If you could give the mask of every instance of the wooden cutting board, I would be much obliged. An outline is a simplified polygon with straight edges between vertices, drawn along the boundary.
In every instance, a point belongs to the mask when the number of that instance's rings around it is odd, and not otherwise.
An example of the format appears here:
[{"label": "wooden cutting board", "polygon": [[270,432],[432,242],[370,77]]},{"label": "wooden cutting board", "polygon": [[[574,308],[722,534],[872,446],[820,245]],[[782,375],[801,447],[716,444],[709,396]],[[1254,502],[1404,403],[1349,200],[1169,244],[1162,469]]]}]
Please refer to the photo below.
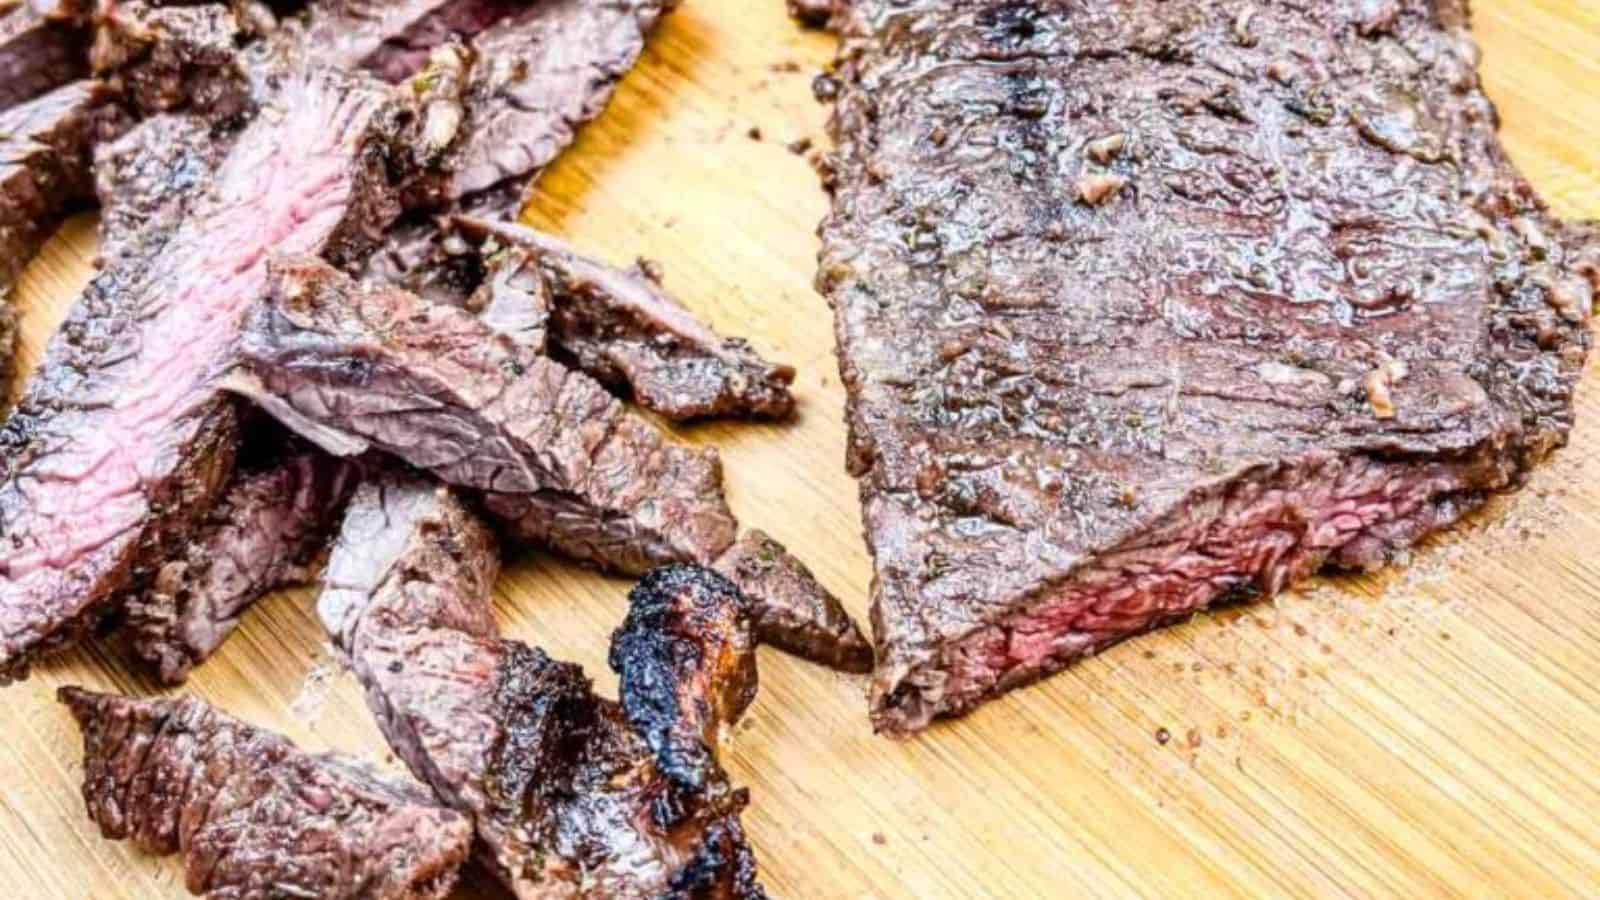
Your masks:
[{"label": "wooden cutting board", "polygon": [[[873,737],[865,719],[864,684],[762,650],[762,690],[728,764],[754,798],[746,819],[768,888],[778,898],[1001,896],[1600,896],[1600,560],[1600,379],[1584,390],[1578,433],[1526,491],[1415,553],[1410,566],[1381,577],[1325,581],[1270,604],[1210,617],[1130,643],[909,743]],[[821,136],[826,110],[809,99],[809,79],[832,55],[832,39],[792,28],[775,0],[689,0],[660,33],[606,115],[546,177],[529,218],[619,262],[643,253],[666,264],[668,286],[717,325],[800,367],[801,420],[790,426],[713,425],[684,431],[684,438],[724,449],[734,509],[802,554],[858,615],[866,613],[869,576],[853,482],[842,471],[844,440],[828,310],[809,288],[824,197],[807,162],[784,145]],[[64,683],[149,695],[156,686],[110,642],[65,652],[0,697],[0,898],[166,898],[184,895],[178,866],[101,840],[81,810],[79,737],[52,695]],[[1526,174],[1562,214],[1600,216],[1600,0],[1474,0],[1489,89],[1504,114],[1506,143]],[[353,683],[333,662],[304,591],[267,601],[188,688],[239,716],[286,733],[310,748],[348,751],[392,764]],[[606,691],[615,687],[603,657],[629,585],[531,556],[511,565],[499,589],[507,632],[585,665]],[[94,222],[72,221],[29,271],[20,291],[29,364],[90,272]],[[461,897],[500,896],[478,876]]]}]

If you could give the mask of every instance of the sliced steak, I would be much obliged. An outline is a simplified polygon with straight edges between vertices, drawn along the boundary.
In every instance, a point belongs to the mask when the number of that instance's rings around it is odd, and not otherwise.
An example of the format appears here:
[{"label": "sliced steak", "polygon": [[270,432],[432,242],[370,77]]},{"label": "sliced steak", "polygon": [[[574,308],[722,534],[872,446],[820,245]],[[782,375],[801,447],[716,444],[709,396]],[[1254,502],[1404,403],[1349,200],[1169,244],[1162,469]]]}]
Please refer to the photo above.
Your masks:
[{"label": "sliced steak", "polygon": [[275,102],[239,137],[206,194],[164,241],[100,273],[51,343],[43,368],[0,436],[0,542],[8,547],[0,563],[0,677],[19,677],[33,654],[70,639],[92,623],[118,591],[140,587],[211,508],[227,481],[238,431],[234,403],[215,386],[248,310],[263,292],[269,251],[320,253],[338,261],[358,257],[397,213],[405,181],[416,175],[409,128],[417,118],[414,102],[370,78],[313,68],[285,81]]},{"label": "sliced steak", "polygon": [[467,218],[461,224],[469,238],[518,248],[535,255],[547,282],[551,307],[550,338],[553,348],[591,376],[626,393],[644,407],[674,420],[735,416],[787,417],[794,409],[790,388],[795,376],[794,368],[765,361],[743,340],[719,336],[665,292],[650,269],[642,265],[627,272],[590,260],[557,238],[522,225]]},{"label": "sliced steak", "polygon": [[0,412],[4,411],[9,388],[16,331],[9,296],[20,273],[66,215],[92,199],[91,159],[94,145],[126,125],[110,90],[99,82],[83,81],[64,86],[40,97],[0,111]]},{"label": "sliced steak", "polygon": [[848,403],[849,468],[861,481],[866,529],[875,564],[874,620],[878,650],[871,714],[880,730],[909,733],[1142,631],[1181,619],[1223,597],[1269,595],[1326,566],[1368,568],[1523,479],[1527,469],[1568,439],[1573,388],[1587,354],[1593,287],[1572,271],[1573,247],[1501,150],[1460,0],[1258,5],[1246,14],[1219,0],[1088,0],[1081,2],[855,0],[847,16],[833,131],[839,146],[833,212],[825,222],[818,288],[833,305]]},{"label": "sliced steak", "polygon": [[330,0],[315,5],[302,39],[313,58],[335,65],[368,70],[387,81],[398,83],[423,70],[433,50],[452,41],[466,41],[507,16],[540,4],[540,0]]},{"label": "sliced steak", "polygon": [[752,601],[756,635],[760,641],[795,655],[844,672],[865,673],[873,668],[873,648],[835,596],[821,585],[808,568],[777,541],[758,529],[745,532],[738,541],[716,560],[712,567],[733,582]]},{"label": "sliced steak", "polygon": [[195,699],[135,700],[68,687],[58,693],[84,732],[84,795],[88,812],[108,839],[128,839],[145,852],[164,855],[183,853],[187,890],[207,897],[264,900],[289,897],[333,900],[444,900],[471,848],[471,822],[439,803],[417,784],[378,773],[353,758],[305,753],[284,738],[228,717]]},{"label": "sliced steak", "polygon": [[96,75],[114,83],[133,107],[148,115],[184,109],[205,116],[210,122],[222,122],[253,110],[258,98],[252,95],[249,57],[239,52],[240,45],[254,36],[261,22],[240,19],[233,5],[217,2],[175,4],[161,0],[120,0],[102,5],[95,18],[95,40],[89,64]]},{"label": "sliced steak", "polygon": [[[718,625],[709,641],[696,632],[663,634],[653,649],[640,636],[625,665],[624,679],[637,684],[634,658],[665,678],[683,678],[639,703],[657,702],[648,712],[596,697],[581,670],[518,642],[498,639],[489,602],[496,564],[492,536],[449,491],[411,476],[392,476],[362,486],[353,499],[329,568],[318,612],[361,681],[380,726],[395,751],[444,801],[474,817],[484,863],[520,898],[762,897],[738,818],[748,794],[732,788],[713,759],[700,772],[699,788],[670,781],[650,744],[629,726],[630,716],[665,721],[682,713],[697,731],[706,714],[735,713],[723,695],[741,695],[754,676],[746,661],[724,655],[721,648],[747,645],[734,592],[706,593],[705,599],[722,605],[663,618],[667,627],[694,622]],[[656,733],[680,733],[668,725]]]},{"label": "sliced steak", "polygon": [[495,255],[487,265],[488,273],[480,287],[465,306],[479,315],[486,325],[520,345],[542,354],[547,348],[552,303],[549,289],[536,257],[525,249],[509,248]]},{"label": "sliced steak", "polygon": [[354,465],[308,449],[251,471],[241,469],[194,536],[171,558],[158,566],[150,586],[125,599],[126,631],[137,655],[157,668],[161,679],[168,684],[183,683],[192,669],[210,656],[236,628],[244,612],[264,595],[281,588],[307,583],[359,475]]},{"label": "sliced steak", "polygon": [[148,117],[119,139],[99,147],[95,157],[95,191],[100,203],[99,240],[100,267],[104,271],[122,268],[141,269],[140,250],[163,245],[194,205],[203,196],[236,136],[226,129],[215,128],[198,115],[164,114]]},{"label": "sliced steak", "polygon": [[275,260],[269,293],[240,343],[243,370],[233,382],[289,427],[335,454],[352,455],[375,448],[478,494],[516,539],[554,548],[575,559],[620,572],[640,573],[663,561],[713,561],[734,540],[736,525],[722,493],[720,460],[715,452],[673,444],[659,429],[627,410],[593,381],[515,342],[464,310],[425,301],[403,291],[360,285],[322,262],[302,258]]},{"label": "sliced steak", "polygon": [[87,75],[88,16],[91,4],[86,0],[0,0],[0,111],[26,102]]}]

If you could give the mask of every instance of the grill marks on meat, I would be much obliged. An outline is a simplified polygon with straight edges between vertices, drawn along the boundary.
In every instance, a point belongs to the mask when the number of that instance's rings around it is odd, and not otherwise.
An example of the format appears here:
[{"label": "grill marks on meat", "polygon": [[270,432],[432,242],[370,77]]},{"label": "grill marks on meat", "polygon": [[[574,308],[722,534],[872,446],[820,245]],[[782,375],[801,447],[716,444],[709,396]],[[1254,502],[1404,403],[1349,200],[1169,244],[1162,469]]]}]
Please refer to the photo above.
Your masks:
[{"label": "grill marks on meat", "polygon": [[7,0],[0,3],[0,111],[26,102],[86,75],[85,49],[88,42],[87,20],[89,11],[87,0]]},{"label": "grill marks on meat", "polygon": [[859,479],[876,572],[874,722],[887,732],[910,732],[1140,631],[1182,618],[1224,595],[1269,594],[1323,566],[1369,567],[1478,504],[1485,493],[1519,485],[1527,468],[1567,439],[1594,289],[1575,268],[1580,242],[1553,220],[1501,152],[1459,4],[1407,0],[1370,22],[1355,3],[1263,7],[1245,19],[1224,2],[946,3],[857,0],[843,17],[842,92],[832,124],[839,148],[833,212],[825,223],[818,287],[832,302],[849,400],[850,468]]},{"label": "grill marks on meat", "polygon": [[358,478],[354,464],[305,450],[254,471],[240,471],[202,526],[174,557],[159,566],[150,587],[126,600],[126,630],[138,655],[156,667],[164,683],[182,683],[193,668],[210,656],[234,630],[246,610],[268,592],[306,582]]},{"label": "grill marks on meat", "polygon": [[416,784],[378,774],[349,757],[308,755],[283,738],[239,722],[191,698],[143,701],[68,688],[59,693],[84,734],[84,798],[89,813],[108,839],[129,839],[143,851],[158,854],[183,853],[188,891],[200,896],[254,900],[285,897],[362,900],[441,900],[448,895],[472,845],[469,820],[438,803]]},{"label": "grill marks on meat", "polygon": [[467,218],[460,223],[472,241],[489,241],[527,251],[537,259],[550,293],[550,340],[556,349],[585,372],[612,387],[622,390],[644,407],[676,421],[728,416],[787,417],[795,404],[789,390],[795,376],[794,368],[763,361],[744,340],[720,337],[665,292],[644,267],[622,271],[587,258],[560,240],[525,226]]},{"label": "grill marks on meat", "polygon": [[712,566],[730,580],[754,602],[753,613],[757,638],[762,642],[795,655],[844,672],[863,673],[872,670],[874,650],[836,597],[822,586],[808,568],[771,537],[758,529],[746,532]]},{"label": "grill marks on meat", "polygon": [[[499,638],[490,607],[490,591],[497,565],[491,535],[449,491],[411,476],[390,475],[362,486],[354,498],[330,565],[318,613],[364,685],[382,731],[399,756],[447,802],[473,816],[487,865],[520,897],[762,897],[738,819],[747,794],[731,787],[714,761],[704,768],[700,788],[683,787],[667,779],[654,751],[627,723],[635,711],[595,696],[579,667],[551,660],[539,650]],[[742,685],[754,683],[748,661],[711,653],[677,666],[669,647],[739,645],[740,611],[728,591],[695,595],[713,606],[691,609],[680,602],[664,602],[681,613],[662,624],[714,623],[716,629],[704,644],[693,634],[665,634],[654,648],[642,633],[633,639],[623,679],[640,682],[633,659],[670,663],[652,670],[666,677],[690,676],[678,692],[692,710],[737,714],[721,697],[740,693],[719,680],[728,673]]]},{"label": "grill marks on meat", "polygon": [[215,378],[239,331],[244,313],[265,289],[267,252],[322,253],[337,261],[357,257],[397,212],[397,177],[414,173],[404,130],[411,105],[379,85],[340,73],[313,68],[287,81],[276,101],[240,137],[214,179],[212,190],[193,207],[157,252],[102,273],[50,345],[43,371],[0,436],[9,467],[0,488],[0,621],[0,673],[16,678],[34,653],[70,639],[94,621],[117,591],[137,586],[210,509],[226,482],[238,433],[234,403],[215,387]]},{"label": "grill marks on meat", "polygon": [[267,299],[241,341],[242,376],[235,383],[288,426],[331,452],[350,456],[374,447],[478,494],[516,539],[550,546],[577,560],[620,572],[641,573],[662,562],[711,561],[733,542],[736,526],[722,493],[718,454],[673,444],[655,427],[630,412],[592,381],[493,331],[488,324],[461,309],[433,304],[401,291],[363,286],[314,259],[275,260]]},{"label": "grill marks on meat", "polygon": [[8,298],[22,269],[44,243],[64,216],[92,197],[90,165],[93,144],[114,134],[124,121],[112,103],[112,92],[99,82],[83,81],[68,85],[17,106],[0,110],[0,413],[6,405],[16,335],[15,318]]}]

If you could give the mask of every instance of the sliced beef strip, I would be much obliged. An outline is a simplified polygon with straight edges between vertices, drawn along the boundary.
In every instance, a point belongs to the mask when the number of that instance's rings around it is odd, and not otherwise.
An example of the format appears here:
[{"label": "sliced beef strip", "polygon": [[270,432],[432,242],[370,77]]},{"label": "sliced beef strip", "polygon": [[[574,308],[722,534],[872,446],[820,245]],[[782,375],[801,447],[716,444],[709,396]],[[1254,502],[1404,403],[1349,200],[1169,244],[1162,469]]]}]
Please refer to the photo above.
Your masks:
[{"label": "sliced beef strip", "polygon": [[795,403],[789,389],[795,377],[794,368],[765,361],[743,339],[723,338],[701,322],[666,292],[644,265],[627,272],[590,260],[557,238],[518,224],[468,218],[459,223],[470,240],[518,248],[534,254],[548,284],[551,306],[550,340],[554,348],[588,374],[627,393],[642,406],[676,421],[731,416],[788,417]]},{"label": "sliced beef strip", "polygon": [[424,69],[431,51],[449,42],[468,40],[508,16],[539,5],[539,0],[334,0],[316,4],[301,38],[317,60],[344,67],[365,69],[390,82],[399,83]]},{"label": "sliced beef strip", "polygon": [[472,847],[470,820],[434,800],[419,784],[380,774],[350,757],[306,754],[284,738],[233,719],[192,698],[137,700],[67,687],[58,692],[84,733],[84,796],[89,814],[109,840],[128,839],[146,853],[183,855],[187,889],[193,894],[232,900],[271,900],[288,897],[336,900],[444,900]]},{"label": "sliced beef strip", "polygon": [[181,110],[197,113],[216,124],[252,112],[260,97],[253,93],[248,56],[239,52],[240,45],[257,35],[260,21],[241,18],[234,7],[222,2],[173,4],[156,0],[121,0],[103,5],[94,19],[95,38],[89,62],[94,74],[115,84],[131,106],[146,116]]},{"label": "sliced beef strip", "polygon": [[715,561],[712,567],[732,581],[752,602],[756,633],[760,641],[795,655],[844,672],[865,673],[873,668],[873,648],[837,598],[823,587],[807,567],[776,540],[760,530],[747,531]]},{"label": "sliced beef strip", "polygon": [[147,250],[122,259],[97,276],[48,348],[46,361],[11,420],[0,431],[0,540],[9,550],[0,560],[0,677],[18,678],[32,655],[80,635],[122,590],[139,588],[206,515],[227,482],[237,439],[237,410],[215,384],[249,306],[259,299],[266,277],[266,255],[273,251],[321,253],[340,262],[360,256],[397,213],[407,180],[419,176],[413,149],[416,102],[367,77],[313,67],[285,80],[274,103],[238,138],[205,195],[167,236],[142,238]]},{"label": "sliced beef strip", "polygon": [[126,123],[109,88],[99,82],[83,81],[64,86],[37,98],[0,111],[0,414],[7,405],[16,335],[15,318],[9,299],[17,277],[65,216],[92,199],[91,162],[94,144],[113,136]]},{"label": "sliced beef strip", "polygon": [[246,610],[262,597],[277,589],[307,583],[359,475],[356,465],[307,449],[251,470],[240,469],[218,503],[195,533],[172,558],[160,564],[150,585],[125,599],[125,630],[137,655],[156,668],[163,683],[182,684],[192,669],[210,656],[233,632]]},{"label": "sliced beef strip", "polygon": [[1573,387],[1587,354],[1592,287],[1572,271],[1573,247],[1501,150],[1460,0],[1257,5],[1250,16],[1219,0],[935,3],[928,0],[854,0],[843,24],[833,211],[824,224],[818,288],[832,304],[848,396],[849,468],[860,479],[868,540],[875,559],[873,721],[886,732],[911,732],[1140,632],[1183,618],[1222,597],[1269,595],[1325,566],[1367,568],[1524,479],[1527,469],[1568,439]]},{"label": "sliced beef strip", "polygon": [[[539,650],[497,637],[489,594],[497,566],[491,533],[449,490],[411,475],[389,475],[359,488],[328,569],[318,614],[363,684],[380,728],[395,751],[444,801],[474,817],[484,863],[520,898],[762,897],[738,818],[748,795],[731,787],[713,759],[697,789],[669,781],[652,747],[628,724],[641,710],[596,697],[580,667],[554,661]],[[732,710],[721,700],[724,673],[753,685],[753,671],[737,659],[707,667],[667,649],[740,642],[736,593],[709,594],[723,607],[672,617],[668,627],[693,621],[718,624],[712,643],[700,644],[696,633],[661,634],[661,645],[628,656],[651,661],[663,677],[686,677],[679,692],[692,716]],[[724,659],[708,651],[697,659]]]},{"label": "sliced beef strip", "polygon": [[225,128],[216,128],[196,114],[162,114],[146,118],[122,137],[97,149],[94,167],[96,194],[100,201],[99,252],[101,270],[111,270],[123,266],[139,269],[138,255],[143,247],[164,242],[202,196],[230,148],[234,135]]},{"label": "sliced beef strip", "polygon": [[0,111],[33,99],[87,75],[86,48],[89,40],[87,22],[91,4],[88,0],[0,0]]},{"label": "sliced beef strip", "polygon": [[734,541],[736,525],[722,493],[720,460],[714,450],[698,450],[672,443],[659,429],[627,410],[593,381],[511,340],[465,310],[427,302],[400,290],[360,285],[317,259],[275,259],[269,291],[240,343],[241,370],[231,382],[289,427],[335,454],[354,455],[375,448],[476,493],[516,539],[554,548],[575,559],[624,573],[642,573],[658,563],[685,560],[710,562]]},{"label": "sliced beef strip", "polygon": [[465,305],[467,309],[479,315],[483,322],[496,332],[503,334],[519,345],[542,354],[547,348],[551,309],[550,291],[536,257],[524,249],[509,248],[495,255],[488,264],[488,274],[480,287]]},{"label": "sliced beef strip", "polygon": [[519,213],[526,194],[543,169],[572,142],[578,128],[598,115],[606,106],[620,77],[634,66],[653,27],[675,3],[664,0],[621,0],[599,3],[582,0],[544,0],[520,14],[504,19],[471,41],[476,60],[466,106],[468,138],[461,152],[461,170],[440,207],[402,223],[391,232],[386,246],[370,260],[365,280],[398,285],[433,299],[464,299],[474,290],[482,273],[475,253],[450,234],[448,216],[461,211],[511,220]]}]

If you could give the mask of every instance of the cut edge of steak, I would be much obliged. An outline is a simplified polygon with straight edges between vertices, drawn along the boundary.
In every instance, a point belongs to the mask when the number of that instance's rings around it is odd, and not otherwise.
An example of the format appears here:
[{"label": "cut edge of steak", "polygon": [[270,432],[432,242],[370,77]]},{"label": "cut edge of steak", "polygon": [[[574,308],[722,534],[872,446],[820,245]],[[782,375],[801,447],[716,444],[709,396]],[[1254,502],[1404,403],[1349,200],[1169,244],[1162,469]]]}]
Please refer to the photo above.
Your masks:
[{"label": "cut edge of steak", "polygon": [[479,495],[514,538],[554,548],[578,561],[637,575],[662,562],[713,561],[735,539],[736,523],[723,495],[720,458],[714,450],[678,445],[648,421],[628,411],[592,380],[516,343],[463,309],[428,302],[398,289],[361,285],[319,260],[275,259],[268,293],[246,330],[231,385],[296,432],[336,455],[355,455],[375,448]]},{"label": "cut edge of steak", "polygon": [[[499,637],[490,602],[497,562],[491,534],[451,490],[413,474],[391,471],[364,484],[353,499],[326,575],[318,616],[365,688],[369,704],[391,748],[447,803],[473,816],[485,865],[519,897],[584,896],[673,898],[763,896],[738,817],[748,793],[731,787],[714,758],[669,756],[684,764],[682,784],[668,779],[656,759],[686,746],[685,735],[720,730],[719,721],[742,710],[754,681],[747,620],[736,591],[654,592],[659,617],[640,610],[618,655],[634,698],[628,708],[596,696],[580,667],[552,660],[540,650]],[[630,727],[629,720],[648,721],[661,740],[651,745]]]},{"label": "cut edge of steak", "polygon": [[472,846],[469,820],[435,800],[420,785],[379,772],[348,756],[307,754],[284,738],[224,715],[192,697],[142,701],[64,686],[57,694],[82,731],[84,750],[83,802],[107,839],[129,839],[143,851],[163,855],[182,853],[188,891],[209,896],[292,896],[381,900],[441,900],[449,895]]},{"label": "cut edge of steak", "polygon": [[627,272],[591,259],[557,238],[524,225],[465,217],[456,221],[470,240],[486,243],[486,251],[492,254],[498,246],[516,247],[535,255],[548,285],[551,306],[550,341],[554,349],[585,372],[656,413],[676,421],[735,416],[783,419],[793,413],[794,401],[790,389],[796,374],[793,367],[770,363],[759,356],[745,340],[718,335],[663,289],[657,272],[644,263]]},{"label": "cut edge of steak", "polygon": [[355,465],[311,450],[301,450],[250,471],[239,470],[219,502],[179,553],[157,566],[151,585],[125,599],[126,621],[123,629],[137,656],[156,667],[162,683],[179,685],[231,635],[246,611],[259,599],[275,590],[307,582],[359,474]]},{"label": "cut edge of steak", "polygon": [[850,422],[849,469],[858,477],[875,573],[873,621],[878,654],[870,711],[878,730],[903,736],[1148,629],[1180,620],[1220,600],[1269,595],[1323,568],[1370,568],[1525,478],[1529,468],[1567,440],[1596,286],[1592,238],[1558,224],[1501,152],[1460,3],[1429,1],[1263,10],[1242,20],[1207,0],[1056,7],[987,0],[954,8],[926,1],[857,0],[845,9],[840,95],[831,126],[839,149],[817,285],[833,306]]},{"label": "cut edge of steak", "polygon": [[158,0],[120,0],[102,5],[94,20],[95,36],[88,63],[94,74],[114,84],[127,103],[146,117],[181,110],[197,113],[214,123],[234,120],[252,110],[260,98],[253,96],[248,56],[239,49],[246,41],[258,37],[257,28],[272,26],[247,19],[241,22],[232,3],[211,2],[176,5]]},{"label": "cut edge of steak", "polygon": [[95,622],[121,590],[138,588],[215,503],[230,471],[238,437],[235,401],[214,386],[247,311],[259,298],[270,251],[317,252],[340,262],[360,257],[398,213],[410,179],[427,177],[411,138],[419,117],[412,101],[370,78],[313,67],[282,78],[278,95],[234,143],[207,192],[169,233],[142,236],[147,252],[119,259],[96,277],[50,343],[45,362],[16,412],[0,431],[0,540],[11,544],[0,564],[0,680],[21,677],[31,656],[72,640]]},{"label": "cut edge of steak", "polygon": [[22,0],[0,10],[0,111],[28,101],[87,75],[86,51],[89,40],[87,25],[91,4],[85,0]]}]

